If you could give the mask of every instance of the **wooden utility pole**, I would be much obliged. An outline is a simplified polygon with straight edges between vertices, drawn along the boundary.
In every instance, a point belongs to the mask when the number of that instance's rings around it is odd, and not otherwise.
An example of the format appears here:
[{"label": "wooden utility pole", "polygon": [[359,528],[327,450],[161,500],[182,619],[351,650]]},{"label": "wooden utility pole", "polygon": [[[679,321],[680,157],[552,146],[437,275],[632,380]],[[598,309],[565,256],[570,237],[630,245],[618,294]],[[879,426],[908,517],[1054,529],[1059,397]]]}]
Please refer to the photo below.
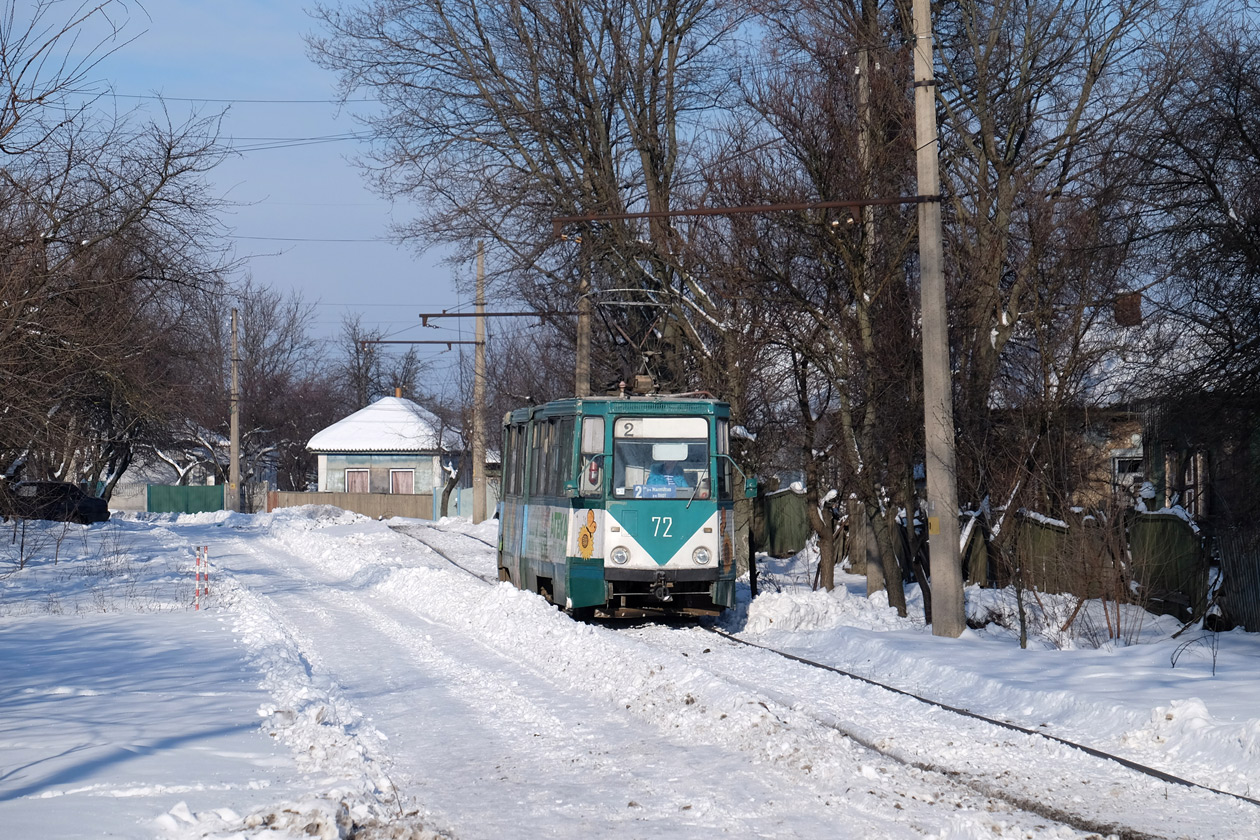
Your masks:
[{"label": "wooden utility pole", "polygon": [[938,145],[933,46],[930,0],[913,0],[915,40],[914,73],[918,194],[923,200],[918,206],[927,486],[932,586],[933,635],[958,637],[965,627],[959,535],[954,425],[943,265]]},{"label": "wooden utility pole", "polygon": [[482,522],[487,518],[485,465],[486,461],[486,415],[485,322],[485,262],[484,244],[479,241],[478,246],[475,303],[475,330],[472,439],[471,443],[473,503],[472,520],[474,524]]},{"label": "wooden utility pole", "polygon": [[231,361],[230,422],[230,447],[229,480],[224,502],[227,510],[239,512],[241,507],[240,498],[240,429],[239,425],[240,409],[238,340],[238,311],[234,307],[231,312]]}]

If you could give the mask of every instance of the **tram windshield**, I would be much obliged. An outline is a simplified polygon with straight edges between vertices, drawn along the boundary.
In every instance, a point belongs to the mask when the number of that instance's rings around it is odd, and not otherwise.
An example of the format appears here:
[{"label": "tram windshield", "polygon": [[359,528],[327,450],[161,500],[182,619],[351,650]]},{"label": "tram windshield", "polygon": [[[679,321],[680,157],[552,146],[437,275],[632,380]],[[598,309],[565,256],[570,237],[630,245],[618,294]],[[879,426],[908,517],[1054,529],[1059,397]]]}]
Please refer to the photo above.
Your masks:
[{"label": "tram windshield", "polygon": [[680,499],[709,499],[712,480],[709,467],[708,424],[703,417],[643,417],[623,418],[616,420],[614,436],[613,465],[613,494],[615,498]]}]

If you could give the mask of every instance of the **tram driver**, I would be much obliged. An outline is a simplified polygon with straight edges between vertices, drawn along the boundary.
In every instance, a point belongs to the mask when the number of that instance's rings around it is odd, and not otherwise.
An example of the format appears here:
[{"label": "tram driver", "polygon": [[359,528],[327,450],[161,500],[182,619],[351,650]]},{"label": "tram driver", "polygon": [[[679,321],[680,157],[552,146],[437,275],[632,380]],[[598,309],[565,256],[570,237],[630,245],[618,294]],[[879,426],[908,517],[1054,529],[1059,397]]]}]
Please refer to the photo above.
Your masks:
[{"label": "tram driver", "polygon": [[689,488],[690,486],[683,470],[678,461],[674,460],[654,462],[649,474],[647,482],[648,486],[667,486],[679,488]]}]

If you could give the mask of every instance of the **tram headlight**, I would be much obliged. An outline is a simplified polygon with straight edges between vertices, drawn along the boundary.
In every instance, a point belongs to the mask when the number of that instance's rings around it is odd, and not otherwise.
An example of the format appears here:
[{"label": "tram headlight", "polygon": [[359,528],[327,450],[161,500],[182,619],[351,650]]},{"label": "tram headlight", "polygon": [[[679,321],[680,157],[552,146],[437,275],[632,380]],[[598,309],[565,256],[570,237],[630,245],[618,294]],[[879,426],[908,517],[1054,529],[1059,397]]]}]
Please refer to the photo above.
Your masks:
[{"label": "tram headlight", "polygon": [[697,565],[707,565],[711,559],[711,551],[706,547],[702,546],[695,549],[692,554],[693,560]]},{"label": "tram headlight", "polygon": [[622,546],[617,546],[610,552],[609,557],[613,563],[620,565],[624,565],[630,560],[630,553],[628,549]]}]

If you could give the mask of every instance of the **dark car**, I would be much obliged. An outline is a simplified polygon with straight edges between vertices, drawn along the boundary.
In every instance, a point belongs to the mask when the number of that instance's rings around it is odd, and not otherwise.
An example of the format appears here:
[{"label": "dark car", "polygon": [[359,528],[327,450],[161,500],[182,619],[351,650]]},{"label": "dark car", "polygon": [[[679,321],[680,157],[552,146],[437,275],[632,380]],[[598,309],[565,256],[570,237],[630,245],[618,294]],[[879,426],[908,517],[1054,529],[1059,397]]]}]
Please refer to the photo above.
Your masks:
[{"label": "dark car", "polygon": [[7,495],[7,506],[11,515],[23,518],[53,520],[88,524],[107,521],[111,517],[105,499],[89,495],[79,487],[71,483],[50,481],[23,481],[11,486]]}]

